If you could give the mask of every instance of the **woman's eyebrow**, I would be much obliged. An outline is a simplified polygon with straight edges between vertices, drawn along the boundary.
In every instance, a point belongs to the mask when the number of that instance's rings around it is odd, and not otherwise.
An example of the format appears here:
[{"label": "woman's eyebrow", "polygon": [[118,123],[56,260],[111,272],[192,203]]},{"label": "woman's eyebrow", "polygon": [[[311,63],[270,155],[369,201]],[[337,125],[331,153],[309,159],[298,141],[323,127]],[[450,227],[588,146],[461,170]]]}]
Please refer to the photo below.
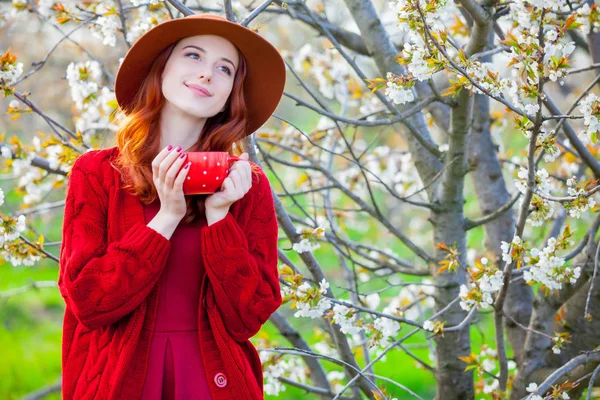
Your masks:
[{"label": "woman's eyebrow", "polygon": [[[189,45],[183,48],[185,49],[191,47],[196,49],[204,53],[206,53],[206,50],[200,47],[193,45]],[[222,56],[221,60],[229,62],[235,69],[235,66],[233,62],[227,58],[223,57]]]}]

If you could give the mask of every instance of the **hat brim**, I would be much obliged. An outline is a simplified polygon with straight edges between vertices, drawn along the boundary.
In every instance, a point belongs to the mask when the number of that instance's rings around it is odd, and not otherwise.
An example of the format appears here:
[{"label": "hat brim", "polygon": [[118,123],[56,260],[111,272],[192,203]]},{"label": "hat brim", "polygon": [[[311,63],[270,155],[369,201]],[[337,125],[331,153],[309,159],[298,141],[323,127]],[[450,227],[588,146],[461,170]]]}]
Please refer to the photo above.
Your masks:
[{"label": "hat brim", "polygon": [[120,107],[127,113],[135,96],[149,72],[156,57],[171,44],[185,37],[206,34],[222,36],[230,41],[238,48],[245,58],[247,66],[247,73],[243,90],[248,113],[248,135],[260,128],[274,112],[280,101],[284,90],[286,75],[285,64],[279,52],[272,44],[255,32],[243,26],[212,14],[198,14],[166,21],[154,27],[139,38],[127,52],[118,70],[115,81],[115,96]]}]

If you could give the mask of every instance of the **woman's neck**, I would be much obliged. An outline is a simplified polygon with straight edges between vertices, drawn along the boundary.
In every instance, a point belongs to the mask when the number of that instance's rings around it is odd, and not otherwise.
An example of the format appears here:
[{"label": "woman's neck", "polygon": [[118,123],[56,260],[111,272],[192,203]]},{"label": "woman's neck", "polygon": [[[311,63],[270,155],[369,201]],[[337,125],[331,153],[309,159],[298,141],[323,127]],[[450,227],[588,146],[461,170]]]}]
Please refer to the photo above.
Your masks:
[{"label": "woman's neck", "polygon": [[191,116],[175,107],[170,107],[167,102],[162,109],[159,126],[160,136],[160,149],[170,145],[174,147],[181,146],[183,151],[187,151],[197,142],[207,118],[199,118]]}]

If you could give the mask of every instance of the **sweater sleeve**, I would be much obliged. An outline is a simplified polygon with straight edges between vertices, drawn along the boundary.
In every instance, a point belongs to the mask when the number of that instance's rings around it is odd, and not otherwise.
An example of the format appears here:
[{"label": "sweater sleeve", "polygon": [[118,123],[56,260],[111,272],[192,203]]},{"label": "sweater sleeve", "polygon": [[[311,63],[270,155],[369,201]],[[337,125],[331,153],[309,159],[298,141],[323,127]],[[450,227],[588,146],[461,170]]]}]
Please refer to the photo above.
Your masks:
[{"label": "sweater sleeve", "polygon": [[230,212],[221,220],[209,226],[204,226],[201,231],[201,250],[209,282],[213,290],[215,302],[227,330],[234,340],[242,342],[255,335],[272,314],[279,308],[282,302],[278,277],[278,226],[271,189],[266,176],[262,170],[258,193],[259,199],[253,202],[250,218],[243,230]]},{"label": "sweater sleeve", "polygon": [[107,212],[108,198],[97,177],[85,167],[84,154],[78,158],[72,168],[68,184],[62,232],[63,235],[59,260],[59,273],[58,284],[60,292],[66,304],[80,323],[91,330],[114,323],[134,310],[148,295],[159,279],[167,260],[171,242],[165,237],[142,222],[135,222],[119,241],[107,243]]}]

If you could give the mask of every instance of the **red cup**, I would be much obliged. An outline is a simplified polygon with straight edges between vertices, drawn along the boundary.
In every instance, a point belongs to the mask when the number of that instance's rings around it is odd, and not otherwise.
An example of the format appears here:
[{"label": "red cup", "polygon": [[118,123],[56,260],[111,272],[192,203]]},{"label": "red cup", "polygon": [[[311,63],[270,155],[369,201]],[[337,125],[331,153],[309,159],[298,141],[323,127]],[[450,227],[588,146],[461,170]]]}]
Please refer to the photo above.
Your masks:
[{"label": "red cup", "polygon": [[187,176],[183,184],[183,191],[185,195],[204,194],[212,194],[219,190],[222,185],[224,179],[228,176],[230,164],[241,159],[237,156],[233,156],[226,152],[187,152],[187,162],[191,162]]}]

